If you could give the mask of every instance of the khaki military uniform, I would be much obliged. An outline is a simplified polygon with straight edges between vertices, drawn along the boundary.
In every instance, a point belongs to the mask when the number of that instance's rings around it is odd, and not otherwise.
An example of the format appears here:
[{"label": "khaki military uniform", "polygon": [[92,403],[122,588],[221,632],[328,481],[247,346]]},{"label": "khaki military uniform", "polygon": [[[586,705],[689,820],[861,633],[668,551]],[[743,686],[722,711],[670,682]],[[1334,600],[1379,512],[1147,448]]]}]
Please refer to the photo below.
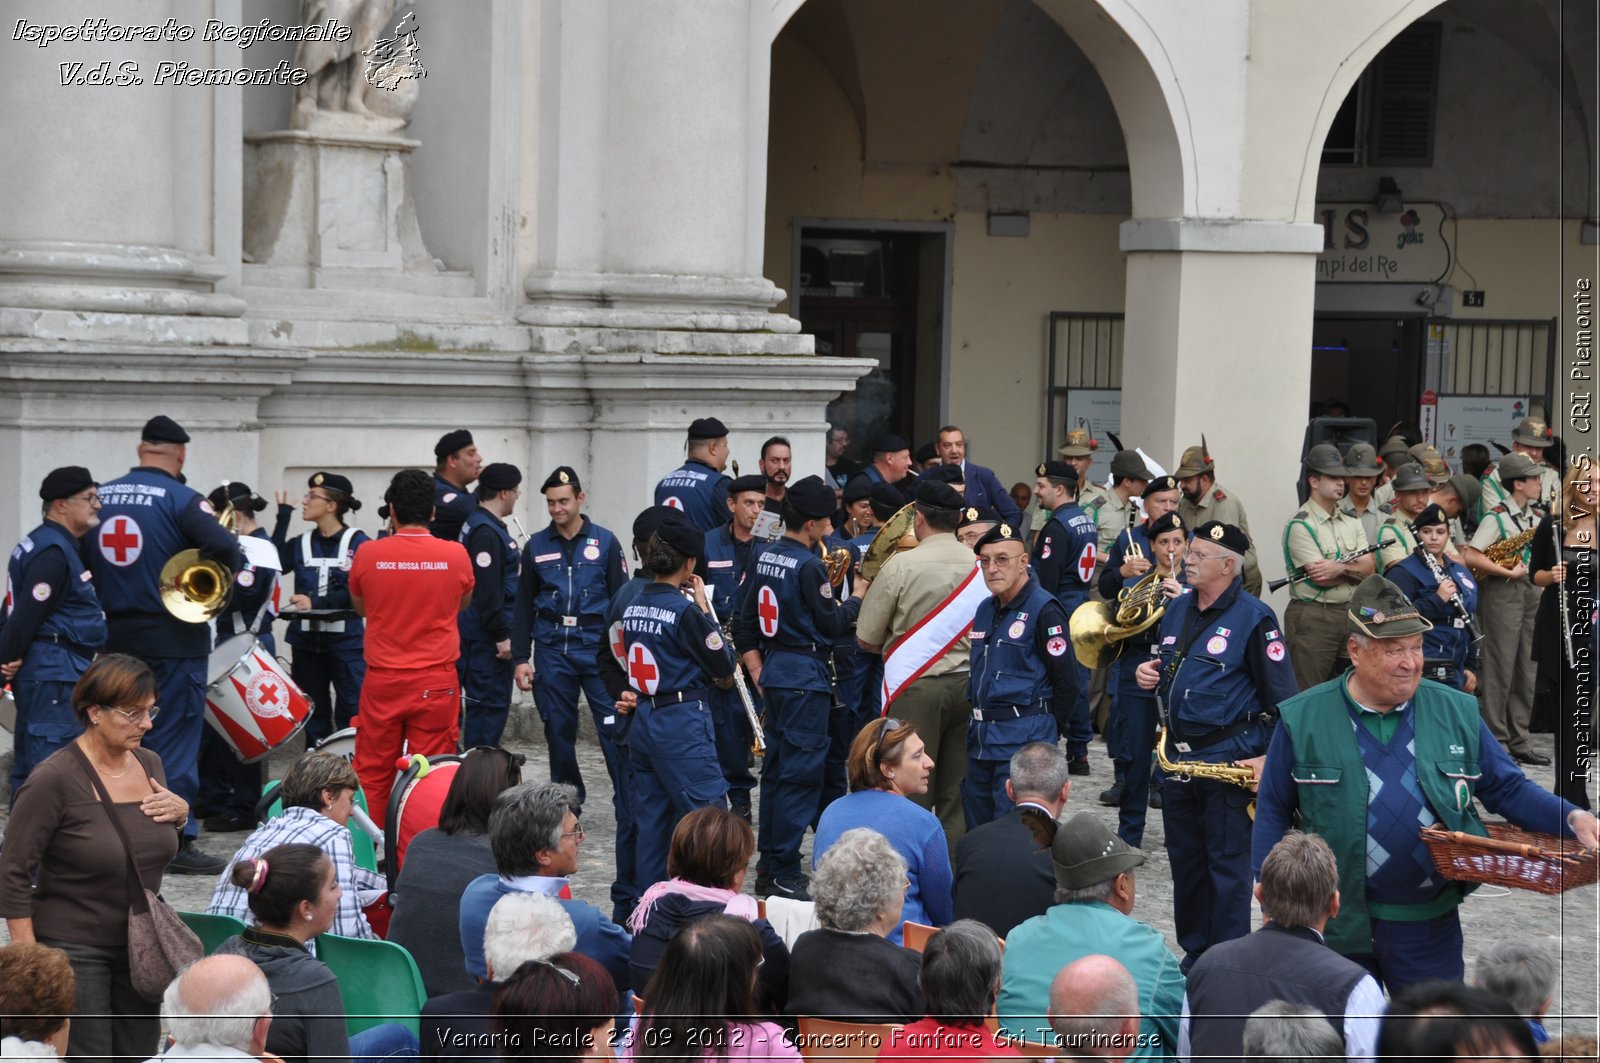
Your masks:
[{"label": "khaki military uniform", "polygon": [[1375,541],[1379,546],[1376,571],[1380,574],[1412,554],[1419,544],[1411,526],[1411,520],[1396,511],[1388,517],[1379,528]]},{"label": "khaki military uniform", "polygon": [[1375,487],[1371,503],[1372,507],[1392,506],[1394,495],[1393,478]]},{"label": "khaki military uniform", "polygon": [[1115,498],[1107,489],[1095,484],[1085,484],[1080,487],[1077,503],[1085,512],[1091,512],[1102,505],[1115,505]]},{"label": "khaki military uniform", "polygon": [[1192,533],[1201,523],[1216,521],[1236,526],[1251,539],[1251,546],[1245,557],[1242,575],[1244,589],[1257,597],[1261,597],[1263,584],[1253,537],[1250,533],[1247,516],[1241,501],[1219,484],[1213,483],[1211,489],[1203,496],[1198,504],[1190,502],[1186,496],[1180,499],[1179,514]]},{"label": "khaki military uniform", "polygon": [[[1284,630],[1297,680],[1302,691],[1326,680],[1342,669],[1341,660],[1346,657],[1347,606],[1357,586],[1344,580],[1326,588],[1306,579],[1290,585],[1291,600],[1285,612]],[[1369,545],[1358,519],[1334,509],[1330,514],[1311,502],[1293,516],[1286,527],[1283,541],[1286,569],[1289,573],[1319,559],[1333,560]]]},{"label": "khaki military uniform", "polygon": [[[1113,489],[1084,509],[1095,520],[1097,528],[1097,559],[1094,580],[1091,584],[1091,600],[1104,601],[1097,588],[1098,576],[1110,554],[1111,545],[1128,526],[1128,516],[1131,503],[1122,503]],[[1093,723],[1099,733],[1105,735],[1111,709],[1109,685],[1112,668],[1089,669],[1088,703]]]},{"label": "khaki military uniform", "polygon": [[1366,510],[1357,511],[1348,497],[1339,502],[1338,507],[1340,511],[1359,520],[1369,543],[1375,542],[1379,526],[1392,511],[1381,507],[1374,500],[1370,500]]},{"label": "khaki military uniform", "polygon": [[[1479,620],[1484,637],[1480,647],[1479,696],[1480,710],[1493,735],[1515,756],[1529,751],[1529,731],[1536,674],[1532,656],[1534,622],[1542,592],[1526,577],[1508,579],[1479,571]],[[1470,543],[1480,551],[1537,524],[1532,506],[1519,510],[1504,501],[1486,513]],[[1530,549],[1525,547],[1521,555],[1522,564],[1527,565]]]}]

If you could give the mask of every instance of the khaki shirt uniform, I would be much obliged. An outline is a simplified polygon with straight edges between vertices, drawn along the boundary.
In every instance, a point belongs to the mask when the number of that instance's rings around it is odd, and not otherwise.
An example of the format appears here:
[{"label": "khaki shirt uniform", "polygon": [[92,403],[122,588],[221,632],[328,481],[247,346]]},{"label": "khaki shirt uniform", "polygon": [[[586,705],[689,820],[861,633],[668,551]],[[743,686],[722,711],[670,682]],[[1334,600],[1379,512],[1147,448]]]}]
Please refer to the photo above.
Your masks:
[{"label": "khaki shirt uniform", "polygon": [[1394,496],[1394,491],[1392,479],[1375,487],[1372,499],[1371,505],[1375,507],[1392,504]]},{"label": "khaki shirt uniform", "polygon": [[[1488,547],[1503,539],[1509,538],[1537,525],[1540,519],[1532,504],[1519,510],[1508,500],[1496,505],[1487,512],[1470,541],[1470,545],[1481,551],[1486,551]],[[1523,564],[1530,562],[1531,544],[1524,547],[1520,555]]]},{"label": "khaki shirt uniform", "polygon": [[1091,512],[1103,506],[1116,504],[1116,498],[1105,488],[1096,484],[1085,484],[1080,489],[1077,501],[1078,506],[1087,512]]},{"label": "khaki shirt uniform", "polygon": [[1375,542],[1380,524],[1389,516],[1392,510],[1380,507],[1374,500],[1370,500],[1366,510],[1358,511],[1348,497],[1339,501],[1338,510],[1359,520],[1369,543]]},{"label": "khaki shirt uniform", "polygon": [[[1480,645],[1479,700],[1484,719],[1494,737],[1514,755],[1524,755],[1530,751],[1529,737],[1536,672],[1532,658],[1534,622],[1542,592],[1526,578],[1510,579],[1492,575],[1479,578],[1479,616],[1484,638]],[[1531,505],[1518,510],[1507,500],[1487,510],[1470,544],[1482,552],[1494,543],[1536,526],[1539,518]],[[1520,559],[1526,565],[1532,546],[1523,548]]]},{"label": "khaki shirt uniform", "polygon": [[1411,520],[1396,511],[1386,519],[1378,530],[1376,541],[1379,546],[1377,557],[1377,570],[1380,574],[1412,553],[1419,544],[1411,526]]},{"label": "khaki shirt uniform", "polygon": [[[924,618],[974,570],[975,554],[949,533],[935,533],[922,540],[915,549],[893,555],[882,567],[863,601],[856,628],[859,641],[886,649]],[[946,656],[932,665],[924,676],[937,676],[970,668],[970,640],[964,636]]]},{"label": "khaki shirt uniform", "polygon": [[1098,573],[1099,566],[1109,554],[1111,545],[1127,526],[1130,506],[1137,515],[1140,511],[1134,501],[1122,502],[1114,491],[1104,493],[1091,504],[1081,506],[1095,521],[1097,528]]},{"label": "khaki shirt uniform", "polygon": [[1213,520],[1238,527],[1250,540],[1250,547],[1245,556],[1242,574],[1244,590],[1259,597],[1263,587],[1254,540],[1250,533],[1247,516],[1241,501],[1219,484],[1213,483],[1211,489],[1196,503],[1191,503],[1186,496],[1180,498],[1179,513],[1191,533],[1201,524]]},{"label": "khaki shirt uniform", "polygon": [[[1368,543],[1359,521],[1335,509],[1332,513],[1327,513],[1313,503],[1296,513],[1285,529],[1284,546],[1287,569],[1291,571],[1318,559],[1335,560],[1341,555],[1366,547]],[[1347,604],[1357,587],[1345,580],[1334,586],[1323,588],[1308,579],[1291,585],[1292,600],[1332,604]]]}]

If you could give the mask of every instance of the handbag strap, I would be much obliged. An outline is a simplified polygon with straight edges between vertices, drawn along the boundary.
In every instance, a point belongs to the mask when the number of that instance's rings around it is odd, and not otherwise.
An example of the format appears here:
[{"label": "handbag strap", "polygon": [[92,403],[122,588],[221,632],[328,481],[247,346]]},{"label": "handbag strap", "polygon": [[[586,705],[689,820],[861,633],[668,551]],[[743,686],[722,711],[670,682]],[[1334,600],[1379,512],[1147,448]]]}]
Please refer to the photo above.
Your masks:
[{"label": "handbag strap", "polygon": [[[93,785],[122,844],[129,869],[132,873],[130,889],[130,907],[136,911],[147,910],[148,904],[139,868],[133,856],[131,842],[117,813],[115,805],[94,767],[76,742],[70,742],[69,746]],[[137,893],[132,889],[132,885],[138,886]],[[143,762],[139,760],[140,768],[144,767]]]}]

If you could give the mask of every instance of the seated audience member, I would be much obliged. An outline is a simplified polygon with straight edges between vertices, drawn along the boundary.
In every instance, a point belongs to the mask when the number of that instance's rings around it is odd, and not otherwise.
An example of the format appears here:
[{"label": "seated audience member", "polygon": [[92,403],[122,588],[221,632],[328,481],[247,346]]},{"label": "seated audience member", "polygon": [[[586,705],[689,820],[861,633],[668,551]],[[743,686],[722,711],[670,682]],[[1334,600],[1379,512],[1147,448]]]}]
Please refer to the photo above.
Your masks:
[{"label": "seated audience member", "polygon": [[1528,1024],[1512,1011],[1507,1001],[1485,990],[1455,982],[1438,980],[1408,985],[1394,994],[1381,1023],[1378,1044],[1378,1059],[1384,1063],[1447,1063],[1468,1059],[1531,1058],[1540,1054]]},{"label": "seated audience member", "polygon": [[1090,813],[1078,813],[1059,827],[1052,840],[1052,859],[1058,886],[1055,904],[1046,913],[1023,922],[1009,934],[998,1011],[999,1024],[1005,1033],[1038,1041],[1038,1017],[1047,1014],[1050,988],[1057,973],[1070,962],[1093,953],[1115,956],[1128,970],[1138,987],[1142,1039],[1132,1058],[1170,1057],[1175,1049],[1185,979],[1159,931],[1131,917],[1135,894],[1135,869],[1144,863],[1144,854],[1129,847]]},{"label": "seated audience member", "polygon": [[885,1041],[879,1058],[916,1058],[995,1059],[1021,1056],[1016,1048],[987,1028],[985,1020],[992,1013],[1000,982],[1001,956],[999,941],[987,925],[974,920],[959,920],[932,936],[923,950],[919,981],[928,1014],[923,1019],[893,1031]]},{"label": "seated audience member", "polygon": [[523,783],[500,794],[489,822],[490,843],[498,873],[481,875],[469,884],[461,897],[459,934],[467,971],[479,979],[487,976],[483,947],[484,928],[489,912],[500,897],[513,892],[539,892],[556,898],[573,922],[577,942],[574,950],[601,962],[617,985],[625,990],[629,984],[630,935],[588,902],[558,896],[579,866],[579,848],[585,833],[578,824],[576,791],[569,785],[553,783]]},{"label": "seated audience member", "polygon": [[417,1054],[417,1039],[399,1023],[381,1024],[350,1037],[347,1032],[343,999],[335,973],[308,950],[308,942],[332,928],[342,891],[326,851],[310,844],[285,844],[232,865],[233,882],[247,894],[255,925],[219,944],[215,954],[242,956],[257,965],[266,977],[273,996],[273,1021],[267,1034],[267,1051],[289,1063],[321,1063],[326,1059],[355,1059]]},{"label": "seated audience member", "polygon": [[66,1057],[71,1015],[75,1007],[75,974],[65,951],[34,943],[8,945],[0,949],[0,1057]]},{"label": "seated audience member", "polygon": [[528,961],[543,960],[572,949],[577,937],[571,920],[554,898],[538,893],[510,893],[497,900],[486,922],[484,949],[488,979],[471,989],[431,998],[423,1007],[420,1022],[421,1054],[426,1058],[471,1058],[492,1057],[499,1053],[489,1035],[491,1005],[506,976]]},{"label": "seated audience member", "polygon": [[273,994],[263,973],[252,961],[237,955],[214,955],[193,963],[169,984],[162,998],[162,1018],[172,1040],[171,1046],[148,1063],[164,1060],[254,1060],[264,1052],[272,1019]]},{"label": "seated audience member", "polygon": [[1333,852],[1320,836],[1291,831],[1270,851],[1263,863],[1255,892],[1266,923],[1252,934],[1210,947],[1190,970],[1178,1043],[1178,1058],[1240,1055],[1246,1016],[1273,1000],[1306,1006],[1327,1017],[1343,1040],[1342,1054],[1353,1060],[1370,1059],[1375,1053],[1378,1025],[1384,1006],[1382,991],[1367,969],[1327,947],[1321,932],[1339,910],[1338,871]]},{"label": "seated audience member", "polygon": [[1559,973],[1558,961],[1549,949],[1537,945],[1507,939],[1491,944],[1475,961],[1473,982],[1476,986],[1506,1000],[1516,1012],[1526,1019],[1536,1043],[1543,1045],[1551,1040],[1542,1020],[1553,1001]]},{"label": "seated audience member", "polygon": [[723,809],[703,806],[684,817],[674,829],[667,864],[669,879],[653,884],[643,895],[628,923],[633,933],[630,967],[632,987],[647,985],[668,942],[689,922],[713,914],[727,914],[753,923],[762,939],[763,962],[760,971],[760,999],[765,1014],[781,1013],[788,989],[789,949],[767,921],[758,917],[756,899],[741,893],[756,839],[749,822]]},{"label": "seated audience member", "polygon": [[516,969],[494,995],[492,1023],[501,1059],[532,1058],[567,1063],[584,1058],[613,1059],[618,1038],[615,1028],[615,1007],[619,990],[603,966],[584,954],[566,951],[544,959],[528,959]]},{"label": "seated audience member", "polygon": [[724,915],[712,915],[687,923],[668,944],[646,989],[638,1022],[621,1056],[624,1061],[659,1057],[677,1060],[721,1060],[770,1059],[799,1061],[801,1056],[778,1024],[758,1018],[757,980],[762,950],[759,934],[748,921]]},{"label": "seated audience member", "polygon": [[[813,839],[813,864],[845,831],[868,826],[886,838],[905,862],[909,884],[904,896],[902,920],[943,927],[953,920],[949,847],[939,818],[913,802],[909,796],[927,793],[932,762],[921,737],[911,725],[886,717],[870,721],[851,742],[847,764],[849,793],[831,802],[822,812]],[[901,944],[901,927],[897,924],[888,935],[889,942]]]},{"label": "seated audience member", "polygon": [[1078,958],[1058,972],[1051,984],[1048,1018],[1050,1029],[1060,1040],[1062,1052],[1060,1059],[1076,1058],[1118,1060],[1126,1058],[1136,1046],[1140,1029],[1139,990],[1130,973],[1115,959],[1101,954]]},{"label": "seated audience member", "polygon": [[1044,913],[1053,902],[1056,886],[1049,849],[1039,845],[1024,820],[1024,812],[1057,820],[1068,799],[1071,783],[1066,758],[1057,746],[1043,742],[1026,745],[1011,757],[1006,793],[1016,806],[1000,818],[967,832],[955,846],[953,908],[956,919],[978,919],[1002,939],[1023,920]]},{"label": "seated audience member", "polygon": [[1312,1006],[1281,1001],[1269,1001],[1252,1012],[1242,1026],[1242,1058],[1246,1060],[1262,1060],[1274,1063],[1316,1063],[1344,1059],[1344,1041],[1327,1016]]},{"label": "seated audience member", "polygon": [[811,890],[820,927],[800,935],[790,953],[790,990],[784,1013],[866,1022],[914,1022],[926,1013],[918,984],[920,956],[887,940],[890,930],[899,927],[907,879],[904,861],[884,837],[872,829],[860,828],[847,831],[825,852],[812,877]]},{"label": "seated audience member", "polygon": [[288,769],[279,790],[284,812],[255,829],[235,853],[218,881],[208,911],[250,921],[251,906],[245,889],[235,883],[232,872],[241,863],[283,844],[315,845],[329,856],[342,892],[331,931],[344,937],[377,938],[361,909],[360,892],[385,890],[385,879],[373,872],[356,866],[347,825],[359,782],[348,761],[328,753],[305,753]]},{"label": "seated audience member", "polygon": [[394,911],[386,938],[407,948],[416,959],[429,997],[473,989],[473,979],[467,972],[460,949],[459,904],[466,887],[474,878],[495,872],[495,864],[489,841],[488,821],[499,793],[521,782],[522,756],[499,748],[480,747],[469,751],[455,772],[441,809],[438,826],[418,833],[409,843],[391,898]]}]

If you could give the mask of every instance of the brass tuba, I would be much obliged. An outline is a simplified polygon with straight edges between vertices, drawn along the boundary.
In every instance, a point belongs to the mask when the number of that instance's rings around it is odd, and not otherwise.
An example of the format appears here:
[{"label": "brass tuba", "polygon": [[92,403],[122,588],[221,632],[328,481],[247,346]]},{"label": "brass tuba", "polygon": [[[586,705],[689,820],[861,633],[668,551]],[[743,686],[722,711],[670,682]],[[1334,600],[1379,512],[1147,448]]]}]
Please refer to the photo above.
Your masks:
[{"label": "brass tuba", "polygon": [[914,531],[915,515],[914,503],[909,503],[897,511],[879,527],[865,553],[859,568],[861,578],[868,581],[874,580],[882,566],[896,553],[916,547]]},{"label": "brass tuba", "polygon": [[[159,593],[164,608],[175,618],[188,623],[205,623],[223,611],[231,595],[234,574],[217,562],[201,558],[198,550],[192,548],[175,553],[163,566],[159,578]],[[237,535],[237,515],[230,501],[215,517],[224,528]]]}]

